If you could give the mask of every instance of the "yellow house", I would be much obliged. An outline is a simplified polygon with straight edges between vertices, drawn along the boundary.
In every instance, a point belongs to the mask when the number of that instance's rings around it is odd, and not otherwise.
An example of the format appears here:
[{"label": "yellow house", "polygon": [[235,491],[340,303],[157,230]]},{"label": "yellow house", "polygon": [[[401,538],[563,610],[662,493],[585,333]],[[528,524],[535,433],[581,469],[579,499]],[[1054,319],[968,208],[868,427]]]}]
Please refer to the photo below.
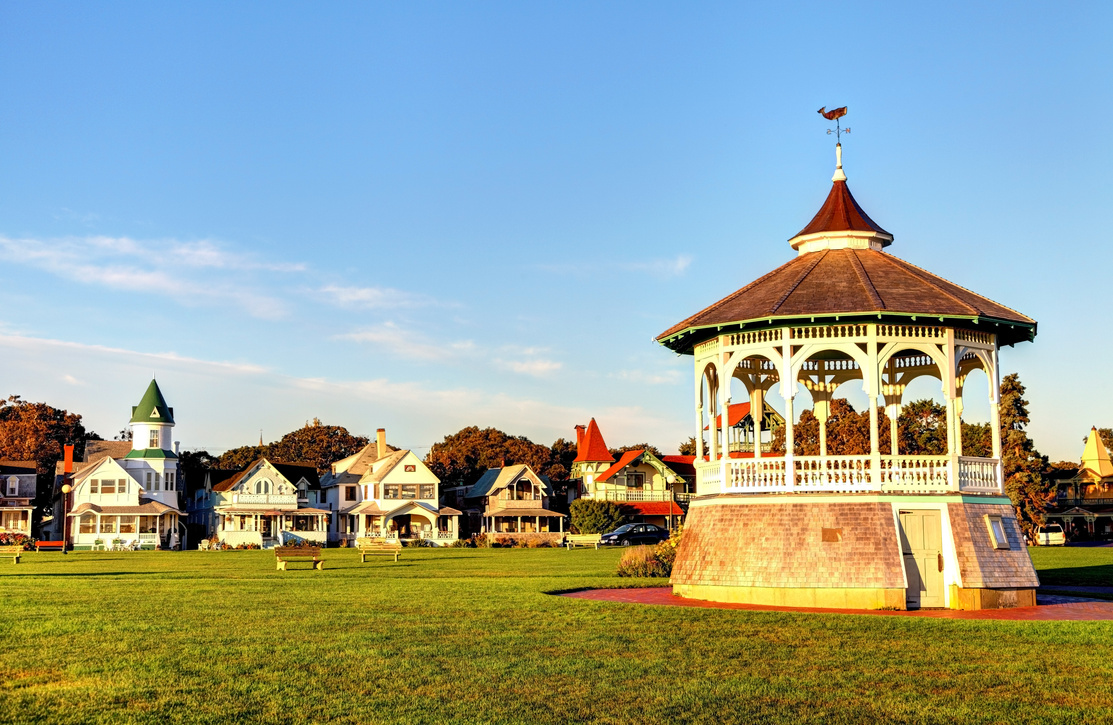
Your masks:
[{"label": "yellow house", "polygon": [[1078,469],[1071,477],[1061,480],[1058,487],[1055,509],[1047,515],[1047,520],[1060,522],[1067,533],[1076,538],[1113,538],[1113,464],[1096,428],[1092,428],[1087,439]]}]

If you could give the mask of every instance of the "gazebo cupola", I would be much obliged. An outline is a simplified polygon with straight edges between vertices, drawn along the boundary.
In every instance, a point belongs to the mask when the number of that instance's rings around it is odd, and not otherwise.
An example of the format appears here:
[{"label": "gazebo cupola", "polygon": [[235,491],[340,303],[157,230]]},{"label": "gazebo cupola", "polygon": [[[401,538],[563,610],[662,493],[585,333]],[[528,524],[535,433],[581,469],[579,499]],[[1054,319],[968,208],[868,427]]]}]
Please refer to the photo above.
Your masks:
[{"label": "gazebo cupola", "polygon": [[[832,187],[817,215],[788,242],[798,256],[658,335],[660,344],[694,359],[697,486],[673,580],[677,593],[704,599],[782,603],[786,588],[799,592],[792,601],[811,606],[1000,606],[1027,601],[1035,580],[1011,506],[1003,494],[997,409],[1000,347],[1035,338],[1036,321],[887,253],[894,237],[865,213],[848,188],[839,144]],[[900,451],[897,421],[909,382],[924,375],[938,380],[946,406],[946,452]],[[784,434],[744,452],[733,446],[721,413],[742,402],[759,411],[773,390],[784,403]],[[988,379],[993,455],[983,458],[963,455],[961,428],[963,387],[968,373],[980,368]],[[858,384],[868,401],[869,443],[828,440],[827,425],[837,388],[846,383]],[[966,569],[993,535],[987,515],[1000,527],[992,558],[1017,576],[995,580]],[[795,434],[800,412],[809,405],[818,425],[818,442],[798,440]],[[971,526],[985,534],[969,542]],[[983,596],[982,590],[1009,592]]]}]

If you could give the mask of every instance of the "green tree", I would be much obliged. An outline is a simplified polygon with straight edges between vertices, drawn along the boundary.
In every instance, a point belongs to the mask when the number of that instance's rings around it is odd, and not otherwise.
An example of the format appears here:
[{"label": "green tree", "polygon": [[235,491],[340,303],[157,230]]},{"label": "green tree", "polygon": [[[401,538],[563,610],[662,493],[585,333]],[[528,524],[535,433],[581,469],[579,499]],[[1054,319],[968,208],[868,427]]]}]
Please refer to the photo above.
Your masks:
[{"label": "green tree", "polygon": [[267,455],[269,451],[269,446],[249,445],[227,450],[218,457],[213,468],[228,470],[241,470],[256,460]]},{"label": "green tree", "polygon": [[625,452],[637,450],[643,450],[647,451],[659,459],[663,456],[662,452],[654,446],[647,443],[640,443],[609,449],[609,452],[617,459]]},{"label": "green tree", "polygon": [[962,436],[962,455],[967,456],[989,458],[993,457],[992,436],[992,429],[990,423],[972,423],[962,422],[961,426]]},{"label": "green tree", "polygon": [[219,458],[212,455],[207,451],[202,450],[198,451],[182,451],[179,456],[179,464],[184,487],[187,497],[191,497],[193,493],[204,485],[205,473],[209,470],[220,467],[218,463]]},{"label": "green tree", "polygon": [[470,426],[444,438],[442,442],[436,443],[431,447],[425,459],[426,464],[445,484],[471,486],[489,469],[507,465],[526,464],[534,471],[543,475],[549,475],[553,452],[551,448],[537,444],[522,436],[511,436],[500,430],[493,428],[481,429],[475,426]]},{"label": "green tree", "polygon": [[902,454],[921,455],[943,455],[948,452],[946,407],[930,399],[920,399],[904,405],[898,417],[898,449]]},{"label": "green tree", "polygon": [[586,534],[604,533],[609,532],[626,522],[627,518],[623,513],[619,505],[614,502],[582,498],[574,500],[570,507],[571,524],[579,533]]},{"label": "green tree", "polygon": [[[697,454],[697,448],[695,436],[691,436],[688,440],[681,443],[678,448],[679,455],[694,456]],[[704,449],[706,450],[706,443],[705,441]]]},{"label": "green tree", "polygon": [[1025,429],[1029,423],[1028,401],[1023,398],[1026,389],[1015,372],[1003,377],[1000,388],[1000,402],[999,406],[1002,448],[1002,464],[1005,488],[1017,512],[1018,520],[1023,529],[1030,535],[1034,528],[1042,524],[1048,507],[1054,497],[1054,490],[1043,473],[1047,466],[1047,460],[1039,454]]},{"label": "green tree", "polygon": [[292,462],[307,463],[313,465],[321,475],[328,472],[332,463],[356,453],[369,443],[368,437],[352,435],[345,427],[321,424],[319,420],[315,419],[312,423],[286,434],[278,441],[267,446],[267,457],[282,462]]},{"label": "green tree", "polygon": [[547,469],[541,473],[554,481],[564,481],[568,480],[577,451],[575,442],[559,437],[550,448],[550,459]]}]

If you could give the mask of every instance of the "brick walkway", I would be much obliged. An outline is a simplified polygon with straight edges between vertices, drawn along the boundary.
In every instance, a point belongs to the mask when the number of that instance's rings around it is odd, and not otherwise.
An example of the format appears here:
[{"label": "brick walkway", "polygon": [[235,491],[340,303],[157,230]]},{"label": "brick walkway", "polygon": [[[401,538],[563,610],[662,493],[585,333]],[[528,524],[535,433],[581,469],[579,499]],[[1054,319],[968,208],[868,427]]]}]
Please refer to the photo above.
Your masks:
[{"label": "brick walkway", "polygon": [[1113,601],[1082,600],[1069,597],[1039,596],[1040,605],[1033,607],[978,611],[932,610],[902,611],[800,608],[710,602],[673,596],[670,587],[583,590],[563,594],[567,597],[592,600],[634,604],[784,612],[944,618],[949,619],[1058,621],[1113,620]]}]

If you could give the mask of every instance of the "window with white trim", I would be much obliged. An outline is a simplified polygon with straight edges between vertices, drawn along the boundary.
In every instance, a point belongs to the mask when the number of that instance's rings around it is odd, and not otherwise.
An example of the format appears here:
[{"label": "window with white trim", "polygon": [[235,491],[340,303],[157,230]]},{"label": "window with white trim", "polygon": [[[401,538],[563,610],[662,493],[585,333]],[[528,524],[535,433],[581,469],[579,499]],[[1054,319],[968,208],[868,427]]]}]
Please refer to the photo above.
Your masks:
[{"label": "window with white trim", "polygon": [[988,514],[984,516],[989,533],[991,544],[997,549],[1011,549],[1002,515]]},{"label": "window with white trim", "polygon": [[161,448],[160,439],[160,432],[157,428],[150,431],[149,444],[148,448]]}]

